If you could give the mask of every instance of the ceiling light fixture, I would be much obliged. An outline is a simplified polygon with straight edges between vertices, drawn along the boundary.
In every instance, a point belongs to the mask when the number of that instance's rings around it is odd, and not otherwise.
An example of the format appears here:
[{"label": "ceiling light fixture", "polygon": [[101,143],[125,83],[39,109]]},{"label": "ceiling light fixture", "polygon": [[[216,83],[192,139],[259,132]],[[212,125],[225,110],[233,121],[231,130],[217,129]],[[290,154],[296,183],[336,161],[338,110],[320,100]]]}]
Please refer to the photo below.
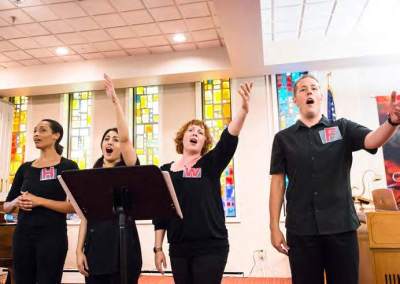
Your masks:
[{"label": "ceiling light fixture", "polygon": [[62,56],[66,55],[70,52],[69,51],[67,47],[57,47],[56,50],[57,55]]},{"label": "ceiling light fixture", "polygon": [[186,41],[186,36],[182,33],[178,33],[173,36],[173,40],[177,43],[181,43]]}]

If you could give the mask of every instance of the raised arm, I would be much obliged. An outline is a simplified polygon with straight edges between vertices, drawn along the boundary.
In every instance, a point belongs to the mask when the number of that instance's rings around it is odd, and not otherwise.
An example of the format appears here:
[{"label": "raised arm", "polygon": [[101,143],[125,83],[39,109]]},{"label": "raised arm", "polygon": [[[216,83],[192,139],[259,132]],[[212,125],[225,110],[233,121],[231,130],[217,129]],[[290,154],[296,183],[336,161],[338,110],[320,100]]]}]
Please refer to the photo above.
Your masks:
[{"label": "raised arm", "polygon": [[132,142],[129,137],[129,133],[127,121],[125,120],[124,113],[119,100],[115,92],[114,86],[112,81],[110,77],[106,74],[104,74],[104,83],[107,95],[111,100],[113,104],[116,116],[116,121],[120,143],[121,152],[124,159],[126,165],[131,166],[135,165],[137,158],[135,150]]},{"label": "raised arm", "polygon": [[238,112],[231,121],[228,126],[228,130],[231,135],[237,136],[239,135],[243,125],[249,109],[250,94],[252,89],[253,83],[251,82],[247,82],[245,83],[240,85],[239,91],[238,92],[241,98],[241,106]]},{"label": "raised arm", "polygon": [[271,177],[271,181],[269,202],[270,222],[271,238],[271,242],[275,249],[282,253],[287,254],[289,249],[286,243],[285,237],[280,229],[279,224],[280,214],[284,198],[284,174],[272,174]]},{"label": "raised arm", "polygon": [[[394,133],[398,128],[399,123],[400,125],[400,102],[396,100],[397,94],[394,90],[391,94],[391,99],[389,107],[388,117],[392,123],[391,125],[388,120],[375,130],[366,135],[364,142],[365,149],[375,149],[380,147],[389,140]],[[392,124],[396,124],[395,126]]]}]

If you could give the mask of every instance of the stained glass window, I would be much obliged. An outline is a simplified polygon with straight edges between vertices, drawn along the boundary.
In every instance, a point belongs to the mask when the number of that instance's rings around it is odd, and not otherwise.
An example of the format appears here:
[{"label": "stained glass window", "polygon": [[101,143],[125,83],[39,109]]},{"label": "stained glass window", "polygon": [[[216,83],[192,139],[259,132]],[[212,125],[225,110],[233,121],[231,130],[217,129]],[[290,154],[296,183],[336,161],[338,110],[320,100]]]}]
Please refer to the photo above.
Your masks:
[{"label": "stained glass window", "polygon": [[[227,126],[231,120],[231,101],[230,80],[217,80],[207,80],[202,82],[202,97],[203,119],[210,128],[214,143],[218,141],[222,132]],[[232,160],[221,176],[221,195],[226,217],[236,217],[237,214],[236,207],[235,186],[234,181],[234,167]]]},{"label": "stained glass window", "polygon": [[[299,111],[297,107],[294,102],[294,85],[297,80],[302,76],[309,72],[294,72],[292,73],[285,73],[276,75],[276,84],[278,104],[279,130],[281,130],[291,126],[298,120],[299,116]],[[282,209],[283,213],[281,214],[282,218],[286,216],[286,202],[284,202]],[[289,183],[288,176],[285,176],[285,188]]]},{"label": "stained glass window", "polygon": [[12,130],[12,138],[11,155],[10,168],[9,181],[11,185],[18,168],[24,162],[25,158],[26,133],[27,129],[27,113],[28,97],[20,96],[22,97],[14,97],[10,98],[10,102],[14,105],[13,119]]},{"label": "stained glass window", "polygon": [[130,89],[130,95],[132,96],[134,104],[133,110],[134,114],[134,132],[136,153],[137,153],[140,163],[144,165],[149,164],[159,165],[159,120],[160,116],[159,111],[159,86],[140,86]]},{"label": "stained glass window", "polygon": [[294,72],[290,73],[278,74],[276,76],[276,84],[278,100],[279,129],[284,129],[292,125],[296,122],[299,117],[299,111],[293,100],[294,96],[293,89],[295,82],[302,76],[308,72]]},{"label": "stained glass window", "polygon": [[83,169],[91,167],[90,163],[91,141],[91,120],[92,92],[76,92],[69,94],[69,134],[68,153],[68,157],[76,162],[81,170]]}]

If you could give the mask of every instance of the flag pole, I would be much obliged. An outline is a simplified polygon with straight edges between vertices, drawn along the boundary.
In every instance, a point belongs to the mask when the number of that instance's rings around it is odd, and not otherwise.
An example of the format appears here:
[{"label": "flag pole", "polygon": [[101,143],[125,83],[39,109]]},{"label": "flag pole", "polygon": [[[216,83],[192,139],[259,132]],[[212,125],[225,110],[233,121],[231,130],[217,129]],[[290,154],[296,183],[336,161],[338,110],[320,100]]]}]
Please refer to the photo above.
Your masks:
[{"label": "flag pole", "polygon": [[329,72],[327,74],[327,89],[330,89],[331,88],[330,81],[332,74],[333,73]]}]

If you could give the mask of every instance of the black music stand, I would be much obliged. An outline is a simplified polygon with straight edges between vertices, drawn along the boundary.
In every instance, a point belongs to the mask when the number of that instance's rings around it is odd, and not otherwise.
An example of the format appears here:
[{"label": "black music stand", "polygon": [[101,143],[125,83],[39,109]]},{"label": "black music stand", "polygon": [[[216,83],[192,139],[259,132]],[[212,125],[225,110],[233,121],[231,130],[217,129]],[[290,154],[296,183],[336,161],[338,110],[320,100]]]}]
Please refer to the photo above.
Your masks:
[{"label": "black music stand", "polygon": [[58,178],[74,208],[81,218],[85,218],[89,221],[103,221],[113,219],[118,216],[119,223],[120,241],[120,271],[122,284],[127,284],[127,271],[126,228],[126,219],[128,216],[135,220],[144,220],[177,216],[183,217],[174,191],[168,175],[167,176],[156,166],[151,165],[149,166],[115,167],[113,168],[101,168],[82,170],[71,170],[63,172]]}]

